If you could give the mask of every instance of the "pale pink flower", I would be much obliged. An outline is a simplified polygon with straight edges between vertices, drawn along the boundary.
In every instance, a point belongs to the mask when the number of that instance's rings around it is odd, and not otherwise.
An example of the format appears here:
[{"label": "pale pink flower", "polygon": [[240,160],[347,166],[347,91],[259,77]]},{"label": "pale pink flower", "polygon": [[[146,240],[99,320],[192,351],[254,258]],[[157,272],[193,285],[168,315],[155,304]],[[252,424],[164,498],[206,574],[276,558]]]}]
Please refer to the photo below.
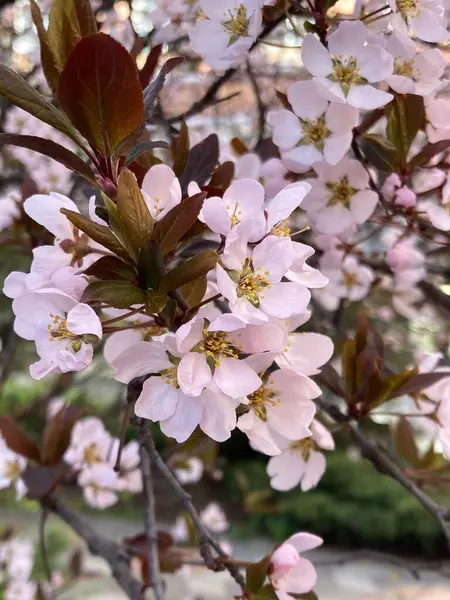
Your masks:
[{"label": "pale pink flower", "polygon": [[[437,205],[430,201],[425,203],[424,207],[430,221],[433,226],[442,231],[450,231],[450,178],[447,176],[447,180],[443,188],[441,204]],[[450,129],[449,131],[449,138],[450,136]]]},{"label": "pale pink flower", "polygon": [[184,459],[181,457],[182,464],[174,469],[175,475],[182,485],[187,485],[191,484],[196,483],[201,480],[204,470],[204,465],[202,460],[197,457],[191,457]]},{"label": "pale pink flower", "polygon": [[183,516],[178,516],[174,524],[171,529],[171,534],[174,540],[178,542],[182,542],[187,540],[189,536],[189,533],[187,525],[186,520]]},{"label": "pale pink flower", "polygon": [[17,195],[13,192],[9,192],[4,196],[0,198],[0,231],[6,229],[12,225],[15,221],[20,219],[20,209],[15,196]]},{"label": "pale pink flower", "polygon": [[80,471],[78,479],[78,485],[83,488],[83,495],[86,502],[92,507],[98,509],[105,509],[110,507],[118,501],[117,490],[121,488],[118,484],[118,475],[110,465],[103,463],[96,463]]},{"label": "pale pink flower", "polygon": [[334,441],[329,431],[319,421],[315,420],[310,424],[311,436],[292,443],[285,441],[280,454],[272,457],[267,464],[267,472],[271,479],[270,483],[273,488],[280,491],[286,491],[292,489],[300,484],[302,491],[307,491],[317,486],[326,469],[326,459],[320,449],[329,450],[334,450]]},{"label": "pale pink flower", "polygon": [[327,288],[328,292],[332,292],[339,298],[347,298],[352,301],[358,301],[363,299],[369,293],[370,287],[374,279],[373,271],[368,267],[360,264],[355,256],[350,255],[345,257],[339,269],[335,270],[328,270],[322,269],[329,278],[330,282]]},{"label": "pale pink flower", "polygon": [[405,208],[411,208],[416,206],[416,202],[417,198],[415,193],[409,188],[406,185],[397,190],[395,197],[395,204],[399,206],[403,206]]},{"label": "pale pink flower", "polygon": [[305,594],[313,589],[317,580],[317,573],[312,563],[298,554],[316,548],[324,542],[320,537],[307,533],[296,533],[287,540],[272,554],[269,575],[270,581],[279,600],[293,600],[299,594]]},{"label": "pale pink flower", "polygon": [[286,177],[288,171],[279,158],[271,158],[263,163],[261,159],[256,153],[247,153],[235,159],[231,157],[235,164],[235,179],[249,178],[257,180],[262,184],[265,190],[267,200],[271,199],[287,185]]},{"label": "pale pink flower", "polygon": [[431,96],[425,100],[426,119],[427,118],[426,132],[430,143],[436,143],[440,141],[450,139],[450,103],[447,97],[439,97]]},{"label": "pale pink flower", "polygon": [[[137,493],[141,492],[143,488],[142,473],[140,467],[139,445],[134,439],[124,446],[122,451],[120,465],[120,470],[118,474],[117,487],[120,491],[127,491],[133,493]],[[109,462],[113,467],[116,461],[119,440],[115,440],[116,443],[110,452]]]},{"label": "pale pink flower", "polygon": [[333,354],[334,348],[333,342],[329,337],[322,334],[310,332],[298,333],[291,331],[288,325],[286,333],[286,343],[282,354],[274,359],[279,367],[285,367],[293,370],[297,373],[309,376],[318,374],[320,371],[320,367],[327,363],[331,358]]},{"label": "pale pink flower", "polygon": [[40,193],[45,194],[52,192],[66,193],[69,192],[72,184],[72,177],[73,173],[63,165],[53,160],[41,160],[37,165],[33,165],[33,169],[30,169],[33,179],[37,184]]},{"label": "pale pink flower", "polygon": [[216,503],[210,503],[207,507],[200,512],[200,516],[203,522],[208,528],[212,532],[216,534],[220,534],[225,532],[229,527],[229,523],[225,513],[221,507]]},{"label": "pale pink flower", "polygon": [[313,80],[318,84],[321,96],[333,102],[347,103],[354,107],[366,110],[371,110],[382,107],[392,100],[393,95],[376,88],[371,84],[383,81],[392,74],[394,62],[392,56],[379,46],[368,43],[369,33],[362,21],[341,21],[336,31],[329,36],[328,43],[328,50],[311,32],[305,35],[302,47],[302,58],[304,66],[313,76]]},{"label": "pale pink flower", "polygon": [[37,584],[32,581],[28,581],[12,580],[7,586],[4,593],[4,600],[35,600],[37,591]]},{"label": "pale pink flower", "polygon": [[170,167],[160,164],[152,167],[145,176],[142,185],[142,192],[148,208],[152,217],[158,221],[162,219],[169,211],[180,203],[182,198],[182,194],[179,181]]},{"label": "pale pink flower", "polygon": [[66,372],[83,370],[91,363],[93,354],[92,339],[102,339],[102,328],[100,320],[92,308],[85,304],[79,302],[70,296],[58,290],[48,288],[24,294],[15,299],[13,303],[13,310],[16,317],[14,328],[17,334],[26,339],[35,341],[37,352],[41,360],[31,365],[30,372],[33,378],[39,379],[52,372]]},{"label": "pale pink flower", "polygon": [[359,112],[357,108],[329,101],[323,97],[317,84],[312,80],[294,82],[288,89],[287,96],[293,112],[286,109],[269,111],[267,121],[272,129],[274,143],[279,146],[283,163],[290,170],[294,172],[304,172],[304,168],[324,159],[333,165],[340,161],[350,148],[352,137],[352,130],[357,124]]},{"label": "pale pink flower", "polygon": [[77,421],[72,431],[70,444],[64,456],[64,461],[73,467],[78,470],[100,463],[107,462],[108,457],[112,452],[115,441],[106,430],[101,420],[95,417],[86,417]]},{"label": "pale pink flower", "polygon": [[198,6],[197,2],[189,0],[157,0],[156,3],[157,8],[150,13],[151,21],[157,30],[154,37],[155,43],[167,43],[187,33],[198,10]]},{"label": "pale pink flower", "polygon": [[73,297],[74,299],[79,300],[88,284],[86,277],[77,273],[73,267],[64,267],[49,273],[45,273],[33,271],[29,273],[14,271],[7,276],[4,282],[3,293],[10,298],[15,299],[24,294],[44,288],[51,288],[59,290]]},{"label": "pale pink flower", "polygon": [[293,264],[296,257],[295,250],[290,238],[269,235],[250,252],[244,240],[228,238],[222,260],[227,272],[219,263],[216,268],[217,282],[220,292],[228,299],[232,311],[241,314],[250,313],[263,318],[263,314],[278,318],[285,318],[304,312],[310,300],[310,292],[306,287],[298,283],[281,281]]},{"label": "pale pink flower", "polygon": [[16,499],[19,500],[25,493],[26,489],[21,478],[22,473],[26,469],[27,463],[26,458],[9,449],[4,440],[0,435],[0,489],[4,489],[15,485],[16,493]]},{"label": "pale pink flower", "polygon": [[424,41],[433,43],[446,41],[450,38],[447,29],[447,21],[445,16],[443,3],[439,0],[418,0],[413,3],[406,3],[399,0],[387,0],[393,11],[398,13],[390,19],[393,26],[396,29],[404,27],[402,21],[404,21],[415,36]]},{"label": "pale pink flower", "polygon": [[219,3],[215,0],[199,0],[199,6],[206,18],[198,20],[193,28],[189,29],[189,34],[192,50],[204,56],[205,62],[215,70],[223,70],[241,63],[260,32],[262,21],[261,0],[224,0]]},{"label": "pale pink flower", "polygon": [[305,244],[297,242],[292,242],[292,246],[294,251],[294,259],[289,270],[286,273],[285,277],[291,281],[302,285],[310,289],[324,288],[328,282],[328,278],[323,275],[320,271],[306,264],[307,259],[311,257],[315,252],[313,248]]},{"label": "pale pink flower", "polygon": [[4,543],[0,557],[1,561],[6,567],[7,578],[14,580],[25,581],[29,579],[32,572],[35,556],[35,548],[33,543],[30,539],[18,538],[12,538]]},{"label": "pale pink flower", "polygon": [[369,189],[369,176],[363,165],[357,160],[345,158],[333,167],[324,162],[318,163],[313,167],[317,174],[317,179],[310,181],[312,188],[302,204],[302,208],[307,211],[309,217],[315,229],[324,234],[340,234],[356,224],[360,225],[367,221],[373,213],[378,202],[378,197],[377,193]]}]

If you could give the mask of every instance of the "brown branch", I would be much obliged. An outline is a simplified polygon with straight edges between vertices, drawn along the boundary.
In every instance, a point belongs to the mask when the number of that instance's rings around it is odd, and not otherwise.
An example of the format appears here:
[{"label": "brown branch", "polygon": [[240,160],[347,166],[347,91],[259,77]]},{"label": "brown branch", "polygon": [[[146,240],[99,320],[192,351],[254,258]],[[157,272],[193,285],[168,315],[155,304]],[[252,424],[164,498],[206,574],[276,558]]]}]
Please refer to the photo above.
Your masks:
[{"label": "brown branch", "polygon": [[262,94],[261,89],[259,85],[251,64],[250,59],[247,62],[247,71],[248,77],[252,87],[257,105],[258,111],[258,143],[264,138],[265,123],[266,117],[266,107],[262,99]]},{"label": "brown branch", "polygon": [[128,557],[121,545],[99,534],[83,519],[55,497],[52,497],[41,500],[43,508],[55,514],[75,531],[81,539],[85,541],[92,554],[100,556],[107,562],[111,569],[113,577],[121,588],[127,595],[130,600],[144,600],[144,590],[143,586],[133,575],[130,566]]},{"label": "brown branch", "polygon": [[[206,567],[213,571],[217,571],[221,570],[225,567],[241,588],[245,595],[246,592],[245,580],[236,564],[220,561],[224,558],[226,562],[230,557],[223,550],[220,544],[205,526],[198,512],[194,506],[190,495],[185,491],[158,452],[152,438],[149,437],[144,440],[144,444],[154,464],[165,478],[168,482],[188,513],[197,531],[200,553]],[[212,549],[218,554],[218,558],[213,556]]]},{"label": "brown branch", "polygon": [[358,427],[350,422],[349,417],[341,412],[339,408],[319,398],[316,401],[317,405],[337,423],[343,425],[348,432],[355,443],[360,449],[364,458],[370,461],[375,468],[382,473],[389,476],[395,480],[418,500],[422,505],[437,521],[450,549],[450,532],[448,522],[450,515],[448,509],[439,505],[420,489],[418,485],[405,475],[401,469],[376,442],[366,439]]},{"label": "brown branch", "polygon": [[153,589],[156,600],[164,600],[164,592],[162,583],[159,563],[158,544],[155,510],[155,503],[151,459],[147,447],[147,442],[151,439],[148,427],[143,420],[139,430],[138,438],[140,443],[141,470],[142,472],[145,502],[145,528],[147,540],[148,554],[148,566],[150,579],[150,583]]},{"label": "brown branch", "polygon": [[[217,103],[217,94],[224,84],[230,80],[239,69],[239,67],[234,67],[226,70],[224,74],[215,80],[200,99],[194,103],[192,105],[187,111],[168,119],[169,124],[177,123],[182,121],[201,112],[206,108]],[[260,40],[266,38],[285,18],[283,14],[279,18],[272,22],[267,24],[258,39]],[[259,41],[256,41],[249,50],[249,52],[253,51],[258,45]]]}]

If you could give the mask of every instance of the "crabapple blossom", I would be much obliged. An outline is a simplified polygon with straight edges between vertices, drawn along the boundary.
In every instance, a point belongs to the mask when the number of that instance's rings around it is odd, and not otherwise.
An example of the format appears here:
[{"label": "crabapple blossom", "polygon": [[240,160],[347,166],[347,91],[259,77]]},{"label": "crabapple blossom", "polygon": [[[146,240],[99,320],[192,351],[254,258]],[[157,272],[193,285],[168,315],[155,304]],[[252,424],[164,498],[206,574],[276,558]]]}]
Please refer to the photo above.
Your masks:
[{"label": "crabapple blossom", "polygon": [[162,219],[169,211],[181,202],[182,194],[179,181],[170,167],[162,164],[159,164],[152,167],[145,176],[142,185],[142,192],[148,208],[153,218],[158,221]]},{"label": "crabapple blossom", "polygon": [[95,417],[86,417],[77,421],[72,431],[71,438],[69,446],[64,455],[64,460],[74,468],[80,470],[98,463],[106,462],[114,441],[106,430],[101,420]]},{"label": "crabapple blossom", "polygon": [[294,172],[304,172],[308,167],[325,158],[331,164],[336,164],[342,159],[349,149],[352,141],[352,130],[357,124],[359,113],[358,109],[352,106],[334,102],[330,102],[320,93],[320,88],[314,80],[294,82],[288,89],[287,96],[293,112],[286,109],[268,111],[267,120],[273,132],[273,141],[280,149],[281,157],[285,167]]},{"label": "crabapple blossom", "polygon": [[31,581],[27,581],[13,580],[7,586],[4,592],[4,600],[35,600],[37,591],[37,584]]},{"label": "crabapple blossom", "polygon": [[310,220],[313,226],[318,232],[326,234],[338,234],[342,233],[356,224],[360,225],[367,221],[375,210],[378,200],[377,193],[369,189],[369,175],[363,165],[357,160],[345,158],[333,167],[325,162],[316,163],[313,168],[317,175],[317,179],[310,181],[312,188],[302,204],[302,208],[307,211]]},{"label": "crabapple blossom", "polygon": [[52,192],[48,195],[37,194],[28,198],[24,203],[24,209],[28,216],[44,227],[55,236],[55,246],[42,246],[34,249],[33,253],[34,259],[31,269],[43,273],[49,273],[58,268],[71,265],[85,268],[100,258],[101,254],[97,254],[96,251],[107,252],[103,246],[89,239],[87,235],[75,228],[65,215],[59,211],[63,208],[79,213],[79,209],[73,201],[58,193]]},{"label": "crabapple blossom", "polygon": [[187,26],[194,18],[198,10],[198,2],[190,0],[156,0],[156,8],[150,14],[152,22],[157,29],[155,36],[155,43],[167,43],[179,37],[187,32]]},{"label": "crabapple blossom", "polygon": [[388,4],[396,15],[391,19],[391,23],[395,29],[400,28],[404,28],[402,21],[406,23],[408,27],[416,37],[426,42],[445,42],[450,38],[447,29],[447,21],[444,12],[444,6],[441,0],[388,0]]},{"label": "crabapple blossom", "polygon": [[35,341],[36,350],[41,360],[30,366],[30,372],[33,378],[39,379],[52,372],[64,372],[84,370],[91,363],[93,355],[92,340],[102,339],[102,325],[94,310],[86,304],[80,303],[72,297],[57,289],[46,288],[23,294],[13,301],[13,311],[16,317],[14,325],[15,332],[25,339]]},{"label": "crabapple blossom", "polygon": [[386,253],[386,261],[395,274],[396,283],[402,287],[413,287],[418,281],[424,277],[426,273],[425,264],[425,256],[416,246],[417,240],[411,236],[410,237],[400,240],[391,248]]},{"label": "crabapple blossom", "polygon": [[3,292],[8,298],[16,299],[24,294],[46,288],[51,288],[59,290],[79,300],[88,284],[86,277],[77,273],[73,267],[63,267],[50,273],[44,273],[33,271],[27,273],[16,271],[11,272],[6,278],[4,282]]},{"label": "crabapple blossom", "polygon": [[287,182],[286,178],[288,171],[285,167],[280,159],[275,157],[271,158],[264,162],[261,159],[256,153],[247,153],[236,159],[231,157],[235,165],[235,179],[249,178],[257,180],[263,185],[266,195],[266,200],[270,200],[285,187]]},{"label": "crabapple blossom", "polygon": [[[132,493],[137,493],[141,492],[143,488],[142,473],[139,467],[140,463],[139,446],[135,440],[131,440],[122,450],[120,464],[120,469],[118,473],[117,488],[121,491],[128,491]],[[116,460],[117,452],[119,444],[119,440],[115,438],[112,450],[109,452],[110,456],[110,462],[113,467]]]},{"label": "crabapple blossom", "polygon": [[211,532],[218,534],[224,533],[229,527],[229,523],[224,511],[217,503],[210,503],[200,512],[200,516],[202,520]]},{"label": "crabapple blossom", "polygon": [[302,491],[307,491],[317,486],[326,469],[326,459],[320,449],[329,450],[334,450],[334,441],[329,431],[319,421],[315,420],[310,424],[311,436],[292,442],[285,440],[280,453],[270,459],[267,465],[267,472],[271,479],[270,484],[275,490],[286,491],[292,489],[300,484]]},{"label": "crabapple blossom", "polygon": [[0,232],[9,227],[18,219],[20,218],[20,210],[19,205],[15,197],[14,192],[9,192],[0,198]]},{"label": "crabapple blossom", "polygon": [[[294,259],[289,270],[287,271],[285,276],[289,281],[300,284],[308,288],[313,289],[322,288],[326,286],[328,282],[328,278],[323,275],[320,271],[306,264],[306,260],[314,254],[314,249],[310,246],[297,242],[292,242],[292,247],[294,251]],[[278,228],[271,230],[275,232]]]},{"label": "crabapple blossom", "polygon": [[300,556],[301,553],[316,548],[324,542],[320,537],[307,533],[297,533],[289,538],[275,550],[271,557],[269,572],[269,578],[276,595],[279,600],[292,600],[299,594],[304,594],[312,590],[316,583],[317,579],[317,573],[312,563],[308,560]]},{"label": "crabapple blossom", "polygon": [[320,94],[326,99],[332,102],[345,103],[360,109],[371,110],[384,106],[393,99],[392,94],[376,88],[371,84],[383,81],[392,74],[394,63],[393,57],[381,47],[374,44],[368,43],[369,33],[362,21],[342,21],[334,32],[328,37],[328,49],[311,33],[305,35],[302,46],[302,60],[305,67],[313,76],[313,80],[317,85]]},{"label": "crabapple blossom", "polygon": [[371,268],[360,264],[355,256],[348,255],[344,258],[341,265],[338,269],[328,269],[322,267],[323,272],[330,280],[328,291],[332,290],[336,297],[341,298],[347,298],[352,301],[358,301],[363,299],[368,293],[371,285],[374,279],[374,274]]},{"label": "crabapple blossom", "polygon": [[182,485],[192,484],[198,482],[202,477],[204,470],[204,465],[201,459],[197,457],[190,457],[182,461],[182,466],[177,466],[174,470],[175,475]]},{"label": "crabapple blossom", "polygon": [[436,204],[431,200],[424,203],[423,206],[432,225],[438,229],[445,232],[450,231],[450,179],[448,178],[442,190],[442,199],[440,205]]},{"label": "crabapple blossom", "polygon": [[0,490],[14,485],[16,493],[16,497],[19,501],[26,492],[26,487],[21,477],[21,476],[27,465],[27,460],[22,456],[11,450],[6,444],[5,440],[0,435]]},{"label": "crabapple blossom", "polygon": [[174,524],[171,529],[171,535],[175,541],[185,541],[189,538],[189,533],[187,525],[186,520],[183,516],[178,516],[176,519]]},{"label": "crabapple blossom", "polygon": [[82,470],[78,478],[78,483],[83,489],[83,495],[86,502],[94,508],[101,509],[107,508],[115,504],[118,500],[117,492],[120,488],[118,481],[118,475],[114,470],[113,466],[103,463],[94,463],[94,464]]},{"label": "crabapple blossom", "polygon": [[304,312],[310,300],[310,293],[307,288],[298,283],[281,281],[293,264],[296,257],[295,251],[290,238],[269,235],[251,251],[237,236],[233,241],[230,236],[227,240],[232,242],[225,246],[225,251],[222,257],[223,267],[218,263],[216,267],[217,283],[220,291],[229,302],[232,312],[240,314],[253,314],[261,319],[266,315],[283,319]]},{"label": "crabapple blossom", "polygon": [[261,9],[263,2],[259,0],[225,0],[219,3],[214,0],[199,0],[199,7],[206,18],[199,19],[193,28],[188,31],[192,50],[197,53],[203,55],[206,63],[215,70],[223,70],[241,63],[245,58],[247,52],[256,40],[262,26],[262,13]]},{"label": "crabapple blossom", "polygon": [[299,374],[309,376],[315,375],[321,372],[319,368],[328,362],[333,355],[334,347],[332,340],[327,336],[317,333],[309,332],[295,333],[296,323],[293,331],[287,322],[286,343],[282,354],[276,357],[275,361],[280,368],[289,368]]}]

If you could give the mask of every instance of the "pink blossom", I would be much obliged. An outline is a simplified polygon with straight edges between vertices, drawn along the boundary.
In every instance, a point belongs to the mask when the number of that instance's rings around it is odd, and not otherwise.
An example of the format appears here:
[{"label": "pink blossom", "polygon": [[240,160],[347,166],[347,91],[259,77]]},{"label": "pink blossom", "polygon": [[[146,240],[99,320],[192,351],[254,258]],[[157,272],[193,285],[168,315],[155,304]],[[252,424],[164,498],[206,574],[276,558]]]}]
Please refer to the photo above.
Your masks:
[{"label": "pink blossom", "polygon": [[182,194],[180,184],[173,171],[166,165],[160,164],[152,167],[145,176],[142,185],[142,192],[148,208],[153,218],[158,221],[162,219],[169,211],[181,202]]}]

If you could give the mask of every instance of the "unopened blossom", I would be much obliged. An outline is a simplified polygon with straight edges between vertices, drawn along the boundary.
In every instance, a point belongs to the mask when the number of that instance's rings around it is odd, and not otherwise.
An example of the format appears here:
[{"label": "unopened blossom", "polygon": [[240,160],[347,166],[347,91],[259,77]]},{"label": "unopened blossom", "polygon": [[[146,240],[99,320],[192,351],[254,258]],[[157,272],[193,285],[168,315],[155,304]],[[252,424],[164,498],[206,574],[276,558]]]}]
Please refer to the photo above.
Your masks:
[{"label": "unopened blossom", "polygon": [[233,312],[242,314],[249,313],[254,314],[262,318],[264,314],[275,318],[287,318],[305,311],[310,299],[310,292],[306,287],[298,283],[281,281],[293,264],[296,257],[295,251],[290,238],[273,235],[269,235],[251,251],[244,242],[238,238],[234,240],[229,239],[222,257],[223,268],[219,263],[216,268],[217,282],[220,291],[229,302]]},{"label": "unopened blossom", "polygon": [[282,491],[286,491],[292,489],[300,484],[302,491],[307,491],[317,486],[326,469],[326,459],[321,450],[334,450],[334,441],[329,431],[319,421],[315,420],[310,424],[311,436],[294,442],[285,442],[280,454],[272,457],[267,464],[267,472],[271,479],[270,483],[272,488]]},{"label": "unopened blossom", "polygon": [[386,83],[395,91],[401,94],[412,94],[424,96],[428,96],[443,86],[440,79],[444,72],[447,62],[442,53],[438,48],[429,49],[419,52],[416,42],[410,39],[406,26],[401,31],[394,29],[391,35],[385,37],[385,49],[394,58],[394,67],[393,74],[386,79]]},{"label": "unopened blossom", "polygon": [[175,475],[182,485],[197,483],[202,477],[204,470],[204,465],[202,460],[197,457],[189,457],[189,458],[182,460],[182,464],[174,469]]},{"label": "unopened blossom", "polygon": [[290,231],[287,226],[286,221],[294,210],[300,206],[310,189],[310,184],[300,182],[288,185],[265,204],[265,193],[263,185],[253,179],[239,179],[231,184],[222,197],[211,197],[205,200],[202,211],[202,219],[213,232],[228,236],[231,230],[239,225],[239,233],[247,238],[251,242],[256,242],[260,240],[268,233],[272,231],[276,234],[289,235]]},{"label": "unopened blossom", "polygon": [[144,178],[141,189],[148,208],[153,218],[158,221],[162,219],[169,211],[180,203],[182,196],[181,187],[179,181],[170,167],[162,164],[159,164],[152,167],[147,173]]},{"label": "unopened blossom", "polygon": [[220,534],[225,532],[229,527],[229,523],[224,511],[217,503],[210,503],[207,507],[200,512],[200,516],[203,522],[208,528],[212,532],[216,534]]},{"label": "unopened blossom", "polygon": [[321,392],[317,385],[309,378],[290,369],[283,368],[271,373],[266,370],[273,361],[273,357],[262,356],[249,357],[248,361],[259,374],[262,384],[256,391],[248,395],[245,401],[248,407],[248,412],[239,417],[237,427],[248,436],[252,446],[259,451],[269,455],[279,454],[280,450],[279,443],[280,436],[285,439],[296,440],[311,436],[309,426],[313,420],[316,410],[313,399],[319,396]]},{"label": "unopened blossom", "polygon": [[395,203],[397,206],[401,206],[407,209],[415,207],[417,199],[416,194],[407,186],[405,185],[398,189],[395,195]]},{"label": "unopened blossom", "polygon": [[450,38],[447,30],[447,21],[444,10],[444,3],[440,0],[388,0],[388,4],[396,15],[391,20],[394,29],[403,27],[402,21],[406,23],[414,36],[426,42],[434,43],[447,41]]},{"label": "unopened blossom", "polygon": [[325,162],[316,163],[313,167],[317,175],[316,180],[310,180],[312,188],[302,204],[302,208],[306,210],[313,226],[318,232],[326,234],[340,234],[355,225],[360,225],[367,221],[375,210],[378,200],[377,193],[369,189],[369,176],[367,171],[359,161],[345,158],[335,166],[331,166]]},{"label": "unopened blossom", "polygon": [[[135,405],[135,412],[139,417],[160,422],[161,429],[168,437],[173,437],[180,443],[186,441],[198,425],[208,435],[217,441],[228,439],[236,424],[235,401],[223,393],[212,382],[195,396],[189,396],[182,391],[178,377],[179,354],[174,347],[170,347],[173,353],[167,352],[163,343],[155,341],[151,342],[141,342],[127,349],[113,361],[112,366],[116,371],[114,378],[126,384],[135,377],[153,373],[160,373],[160,376],[152,375],[145,382],[141,393]],[[198,370],[192,365],[192,376],[201,378],[206,373]]]},{"label": "unopened blossom", "polygon": [[394,64],[393,57],[378,45],[368,43],[369,33],[362,21],[342,21],[335,32],[328,37],[328,49],[311,32],[305,35],[302,46],[302,60],[305,67],[313,76],[322,96],[332,102],[346,103],[359,109],[370,110],[382,107],[392,100],[393,95],[376,88],[372,84],[383,81],[392,74]]},{"label": "unopened blossom", "polygon": [[117,491],[121,489],[118,480],[118,475],[114,470],[112,466],[104,463],[96,463],[91,466],[82,470],[78,478],[78,485],[83,488],[83,495],[86,502],[92,507],[98,509],[103,509],[108,508],[113,505],[118,501]]},{"label": "unopened blossom", "polygon": [[4,489],[14,485],[16,492],[16,499],[21,499],[27,489],[21,478],[23,472],[26,468],[27,464],[26,458],[9,449],[4,440],[0,435],[0,489]]},{"label": "unopened blossom", "polygon": [[27,273],[16,271],[11,272],[6,278],[4,282],[3,293],[10,298],[15,299],[26,293],[36,291],[43,288],[51,288],[59,290],[71,296],[75,299],[79,300],[88,284],[86,277],[77,273],[76,269],[72,267],[63,267],[52,272],[46,273],[35,271]]},{"label": "unopened blossom", "polygon": [[324,274],[328,275],[330,282],[327,290],[333,292],[337,298],[347,298],[352,301],[358,301],[363,299],[369,292],[372,283],[374,279],[374,272],[368,267],[360,264],[355,256],[348,255],[343,261],[339,269],[333,270],[324,270]]},{"label": "unopened blossom", "polygon": [[79,209],[71,199],[52,191],[49,195],[37,194],[30,197],[24,202],[24,209],[28,216],[44,227],[55,236],[54,246],[42,246],[34,249],[33,254],[34,259],[31,270],[43,273],[50,273],[58,268],[71,265],[78,268],[86,268],[102,256],[97,251],[106,252],[105,248],[90,239],[87,235],[76,228],[60,210],[65,209],[79,213]]},{"label": "unopened blossom", "polygon": [[313,80],[294,82],[288,89],[287,96],[293,112],[286,109],[268,111],[267,120],[273,132],[273,141],[279,147],[283,163],[290,170],[294,172],[304,172],[304,168],[324,159],[331,164],[335,164],[344,157],[350,147],[352,139],[352,130],[357,124],[359,112],[357,108],[340,103],[330,102],[324,97],[318,84]]},{"label": "unopened blossom", "polygon": [[33,378],[39,379],[52,372],[64,372],[84,370],[92,361],[93,353],[92,342],[102,338],[102,328],[100,320],[92,308],[85,304],[79,302],[70,296],[56,289],[47,288],[24,294],[15,299],[13,303],[13,310],[16,317],[14,325],[15,332],[26,340],[35,340],[36,350],[41,360],[30,366],[30,372]]},{"label": "unopened blossom", "polygon": [[200,18],[189,32],[189,36],[192,50],[203,56],[206,63],[215,70],[223,70],[241,63],[245,58],[247,52],[256,40],[262,26],[262,0],[224,0],[220,2],[213,0],[199,0],[199,6],[205,18]]},{"label": "unopened blossom", "polygon": [[308,560],[300,556],[301,553],[316,548],[324,542],[320,537],[307,533],[297,533],[289,538],[275,550],[271,557],[269,576],[272,585],[276,595],[279,600],[293,600],[299,594],[305,594],[313,589],[317,580],[317,573],[312,563]]}]

